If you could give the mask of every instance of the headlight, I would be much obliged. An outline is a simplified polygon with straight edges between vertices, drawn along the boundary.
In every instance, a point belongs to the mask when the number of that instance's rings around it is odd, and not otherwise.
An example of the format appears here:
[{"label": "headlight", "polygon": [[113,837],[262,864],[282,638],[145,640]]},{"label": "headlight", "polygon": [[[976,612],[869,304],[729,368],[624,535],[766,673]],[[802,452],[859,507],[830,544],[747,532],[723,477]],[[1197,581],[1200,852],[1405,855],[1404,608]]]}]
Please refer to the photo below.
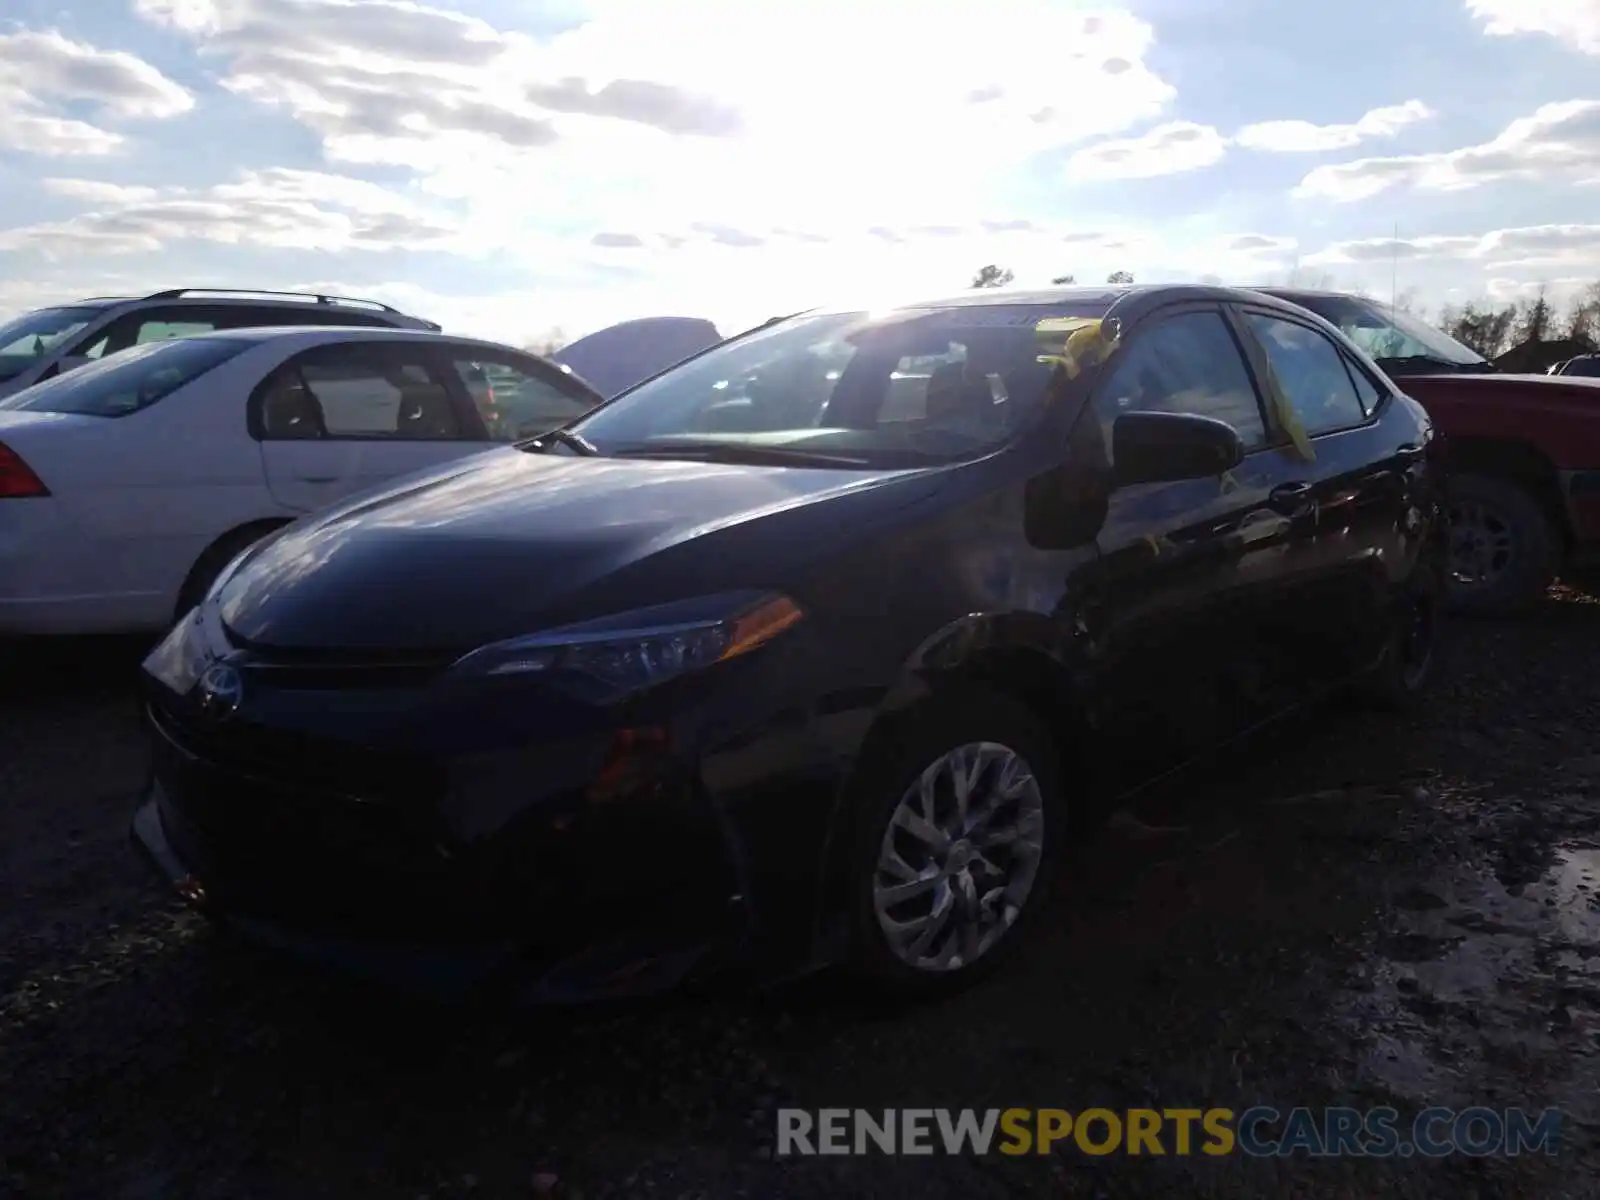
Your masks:
[{"label": "headlight", "polygon": [[198,626],[198,613],[192,610],[174,626],[144,661],[142,668],[154,678],[178,694],[187,693],[211,661]]},{"label": "headlight", "polygon": [[461,658],[451,672],[468,676],[493,677],[562,672],[587,676],[622,694],[637,691],[751,651],[795,625],[804,617],[801,608],[787,596],[771,593],[741,593],[703,598],[620,614],[485,646]]}]

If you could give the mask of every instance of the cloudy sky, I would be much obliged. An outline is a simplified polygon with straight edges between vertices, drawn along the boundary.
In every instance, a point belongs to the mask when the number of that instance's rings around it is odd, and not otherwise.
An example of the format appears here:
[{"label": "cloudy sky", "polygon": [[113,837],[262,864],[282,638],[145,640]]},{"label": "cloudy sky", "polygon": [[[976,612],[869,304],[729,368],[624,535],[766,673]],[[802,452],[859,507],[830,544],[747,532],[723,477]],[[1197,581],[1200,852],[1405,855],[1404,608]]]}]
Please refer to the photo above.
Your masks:
[{"label": "cloudy sky", "polygon": [[0,6],[0,312],[81,296],[181,285],[332,288],[387,300],[456,329],[522,341],[557,325],[574,335],[626,317],[665,312],[708,316],[729,329],[817,303],[958,291],[985,262],[1009,266],[1021,284],[1128,269],[1142,280],[1311,278],[1387,294],[1395,280],[1429,304],[1600,278],[1600,0],[1349,0],[1338,6],[1276,0],[917,0],[361,0],[5,0]]}]

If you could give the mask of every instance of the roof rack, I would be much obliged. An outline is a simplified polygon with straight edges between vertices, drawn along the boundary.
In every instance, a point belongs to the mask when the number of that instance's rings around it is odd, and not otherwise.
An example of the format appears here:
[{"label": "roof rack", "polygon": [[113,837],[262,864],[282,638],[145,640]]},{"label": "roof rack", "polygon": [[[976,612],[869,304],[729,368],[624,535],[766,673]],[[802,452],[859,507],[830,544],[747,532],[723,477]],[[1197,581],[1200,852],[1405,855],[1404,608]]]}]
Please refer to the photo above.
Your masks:
[{"label": "roof rack", "polygon": [[398,315],[404,315],[390,305],[374,300],[304,292],[262,289],[190,288],[181,288],[162,291],[146,296],[145,300],[166,300],[193,297],[241,297],[288,298],[313,301],[322,305],[346,305],[366,307]]}]

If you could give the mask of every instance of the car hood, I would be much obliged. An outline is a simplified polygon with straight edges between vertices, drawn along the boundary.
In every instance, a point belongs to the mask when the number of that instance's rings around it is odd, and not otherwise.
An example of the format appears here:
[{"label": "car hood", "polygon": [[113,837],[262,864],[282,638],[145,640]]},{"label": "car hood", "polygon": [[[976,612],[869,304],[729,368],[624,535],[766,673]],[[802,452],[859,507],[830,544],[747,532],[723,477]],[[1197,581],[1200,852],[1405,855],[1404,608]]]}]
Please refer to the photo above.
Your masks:
[{"label": "car hood", "polygon": [[[770,586],[790,565],[871,526],[871,517],[916,501],[938,484],[940,471],[873,472],[547,455],[506,448],[402,481],[291,525],[256,552],[224,584],[218,595],[220,616],[233,637],[264,648],[317,651],[455,652],[573,618],[572,602],[596,597],[608,609],[637,607],[723,586]],[[771,537],[752,536],[751,523],[767,518],[782,524]],[[645,561],[675,554],[671,569],[653,573]]]},{"label": "car hood", "polygon": [[1531,393],[1542,399],[1566,397],[1585,402],[1600,398],[1600,378],[1538,374],[1489,373],[1485,374],[1445,374],[1410,375],[1393,377],[1402,390],[1418,392],[1458,392],[1476,395]]}]

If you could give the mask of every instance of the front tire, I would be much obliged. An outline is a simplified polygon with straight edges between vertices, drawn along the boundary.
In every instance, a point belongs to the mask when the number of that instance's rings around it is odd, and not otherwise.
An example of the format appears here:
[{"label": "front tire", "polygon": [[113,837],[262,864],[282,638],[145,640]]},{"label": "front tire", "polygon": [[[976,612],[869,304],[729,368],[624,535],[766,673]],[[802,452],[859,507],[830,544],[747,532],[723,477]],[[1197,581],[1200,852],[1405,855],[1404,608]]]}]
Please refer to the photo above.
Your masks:
[{"label": "front tire", "polygon": [[1542,598],[1556,576],[1559,557],[1559,536],[1540,502],[1514,482],[1489,476],[1466,474],[1448,480],[1448,533],[1450,548],[1450,608],[1456,612],[1489,615],[1515,615],[1526,611]]},{"label": "front tire", "polygon": [[901,744],[861,781],[859,818],[851,866],[854,969],[879,991],[904,999],[924,999],[961,990],[999,967],[1013,953],[1045,902],[1064,822],[1058,754],[1048,734],[1025,705],[990,689],[965,688],[932,699],[905,720]]}]

